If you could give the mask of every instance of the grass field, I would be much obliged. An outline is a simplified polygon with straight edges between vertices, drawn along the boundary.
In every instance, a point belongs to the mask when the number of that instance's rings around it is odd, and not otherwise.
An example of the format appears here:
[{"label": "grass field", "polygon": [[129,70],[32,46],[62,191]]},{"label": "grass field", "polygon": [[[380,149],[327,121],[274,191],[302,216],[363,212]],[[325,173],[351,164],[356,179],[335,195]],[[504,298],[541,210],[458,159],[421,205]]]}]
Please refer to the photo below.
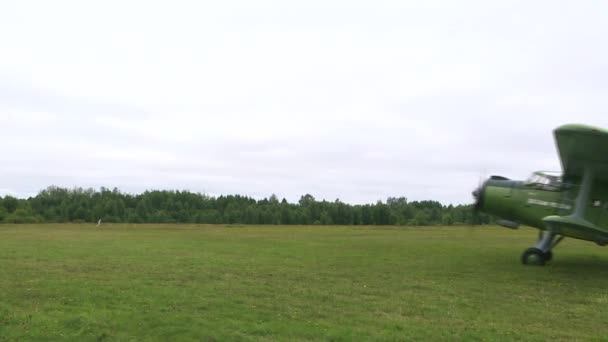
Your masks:
[{"label": "grass field", "polygon": [[496,228],[265,227],[161,225],[119,225],[96,228],[92,225],[0,225],[0,340],[231,340],[605,340],[608,336],[608,250],[580,241],[566,240],[555,250],[554,261],[546,267],[527,267],[520,264],[519,258],[522,251],[533,244],[536,234],[531,228],[518,231]]}]

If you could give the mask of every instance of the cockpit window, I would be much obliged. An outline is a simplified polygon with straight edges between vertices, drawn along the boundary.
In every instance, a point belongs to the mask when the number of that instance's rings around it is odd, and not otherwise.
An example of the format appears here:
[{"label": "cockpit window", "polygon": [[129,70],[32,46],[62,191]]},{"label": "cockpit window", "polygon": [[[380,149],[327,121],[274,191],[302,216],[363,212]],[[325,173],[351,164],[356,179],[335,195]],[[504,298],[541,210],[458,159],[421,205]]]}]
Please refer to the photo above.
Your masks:
[{"label": "cockpit window", "polygon": [[552,174],[548,172],[534,172],[528,179],[526,182],[526,185],[536,187],[540,189],[547,190],[551,190],[555,191],[560,189],[562,185],[562,177],[556,174]]}]

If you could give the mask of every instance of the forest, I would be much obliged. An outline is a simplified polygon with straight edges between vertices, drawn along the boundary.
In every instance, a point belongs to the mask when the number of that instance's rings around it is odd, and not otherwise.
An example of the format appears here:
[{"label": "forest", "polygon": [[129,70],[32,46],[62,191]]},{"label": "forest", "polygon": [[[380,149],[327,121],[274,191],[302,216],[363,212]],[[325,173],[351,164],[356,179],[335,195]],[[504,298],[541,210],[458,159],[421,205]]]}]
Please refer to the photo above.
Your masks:
[{"label": "forest", "polygon": [[444,205],[434,200],[409,202],[405,197],[390,197],[372,204],[355,205],[344,203],[338,199],[334,201],[318,200],[309,194],[301,196],[297,203],[291,203],[274,195],[258,200],[249,197],[237,195],[222,195],[217,197],[186,191],[147,191],[141,194],[130,194],[122,192],[115,188],[111,190],[103,187],[98,190],[78,188],[71,189],[51,186],[32,197],[20,199],[8,195],[0,198],[0,223],[73,223],[91,222],[130,223],[187,223],[210,224],[262,224],[285,225],[392,225],[409,226],[456,225],[487,224],[493,220],[487,215],[474,213],[471,205]]}]

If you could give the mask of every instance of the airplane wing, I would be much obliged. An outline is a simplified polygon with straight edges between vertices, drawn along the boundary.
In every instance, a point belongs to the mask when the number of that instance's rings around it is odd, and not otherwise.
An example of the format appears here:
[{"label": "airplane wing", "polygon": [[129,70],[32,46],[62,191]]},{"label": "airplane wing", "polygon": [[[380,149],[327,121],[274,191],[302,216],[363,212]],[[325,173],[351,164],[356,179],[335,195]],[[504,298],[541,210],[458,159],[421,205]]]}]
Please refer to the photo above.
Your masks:
[{"label": "airplane wing", "polygon": [[543,218],[543,221],[551,226],[557,234],[596,242],[602,245],[608,244],[608,232],[599,227],[594,224],[583,219],[571,216],[561,216],[551,215]]},{"label": "airplane wing", "polygon": [[600,227],[589,221],[585,213],[591,193],[592,183],[597,181],[608,182],[608,131],[603,129],[585,125],[575,124],[562,125],[554,130],[554,134],[561,161],[564,181],[582,182],[575,203],[574,212],[567,216],[547,216],[542,220],[556,232],[563,235],[593,241],[603,245],[608,244],[608,229]]},{"label": "airplane wing", "polygon": [[580,124],[569,124],[561,126],[554,130],[554,134],[562,165],[564,179],[580,179],[583,175],[585,167],[590,167],[594,172],[594,179],[601,181],[608,181],[608,130]]}]

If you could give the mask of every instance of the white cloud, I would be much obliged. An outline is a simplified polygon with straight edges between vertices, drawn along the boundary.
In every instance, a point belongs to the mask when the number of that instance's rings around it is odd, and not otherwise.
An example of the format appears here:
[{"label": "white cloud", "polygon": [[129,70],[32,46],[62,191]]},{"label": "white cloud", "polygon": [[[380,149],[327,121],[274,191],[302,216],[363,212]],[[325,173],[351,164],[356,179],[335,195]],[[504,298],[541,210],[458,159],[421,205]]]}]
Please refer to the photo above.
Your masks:
[{"label": "white cloud", "polygon": [[578,121],[608,127],[606,89],[608,48],[602,43],[608,28],[602,17],[607,5],[585,1],[562,7],[550,2],[510,2],[501,4],[478,1],[455,2],[443,1],[311,1],[296,3],[277,1],[230,1],[221,3],[112,1],[95,4],[76,1],[50,2],[19,2],[0,4],[0,122],[4,149],[0,183],[0,193],[29,195],[49,185],[113,187],[135,192],[153,188],[175,188],[214,193],[238,193],[260,197],[274,193],[294,201],[303,193],[352,202],[369,202],[392,196],[466,203],[480,173],[496,173],[521,178],[534,169],[559,169],[550,130],[563,123]]}]

